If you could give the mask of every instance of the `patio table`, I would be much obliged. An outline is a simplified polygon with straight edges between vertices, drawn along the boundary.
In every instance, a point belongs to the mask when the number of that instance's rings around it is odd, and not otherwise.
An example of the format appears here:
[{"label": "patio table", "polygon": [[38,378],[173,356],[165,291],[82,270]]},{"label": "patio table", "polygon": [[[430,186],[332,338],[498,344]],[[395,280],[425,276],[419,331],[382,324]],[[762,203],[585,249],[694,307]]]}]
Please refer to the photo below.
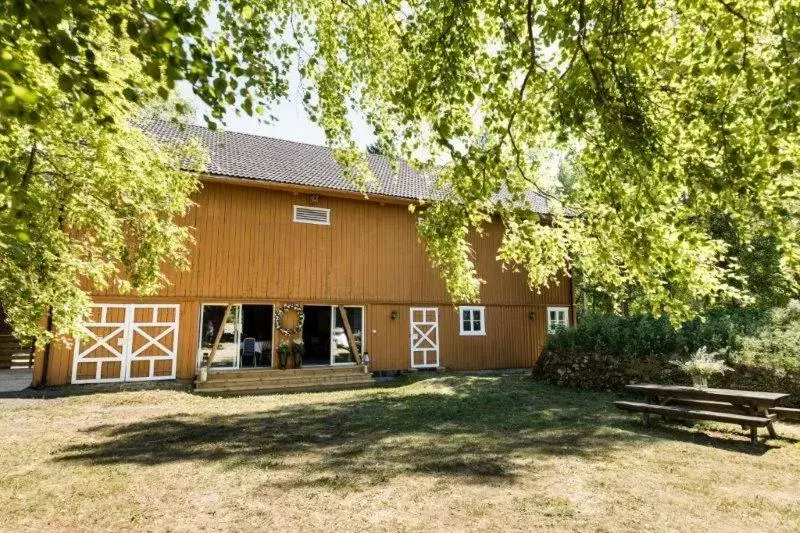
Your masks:
[{"label": "patio table", "polygon": [[[790,395],[781,393],[713,388],[699,388],[687,386],[648,384],[631,384],[626,386],[627,389],[644,395],[650,403],[665,406],[678,404],[699,407],[707,411],[726,413],[739,413],[750,416],[761,416],[771,419],[765,425],[772,438],[778,437],[771,420],[775,417],[769,412],[783,399]],[[751,426],[751,437],[755,437],[757,429]]]}]

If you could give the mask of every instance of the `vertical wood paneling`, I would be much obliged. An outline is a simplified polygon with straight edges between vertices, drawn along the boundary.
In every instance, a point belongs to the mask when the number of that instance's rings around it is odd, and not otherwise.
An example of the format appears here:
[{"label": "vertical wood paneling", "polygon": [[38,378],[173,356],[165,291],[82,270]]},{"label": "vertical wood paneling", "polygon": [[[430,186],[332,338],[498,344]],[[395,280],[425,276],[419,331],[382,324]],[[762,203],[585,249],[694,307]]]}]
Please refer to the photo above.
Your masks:
[{"label": "vertical wood paneling", "polygon": [[[436,306],[440,313],[440,361],[443,366],[454,369],[504,368],[533,366],[546,336],[546,305],[570,305],[570,281],[566,277],[560,285],[534,292],[529,290],[524,273],[505,272],[495,259],[502,235],[502,226],[497,222],[487,226],[484,237],[472,236],[478,275],[487,281],[481,288],[481,304],[486,306],[486,337],[460,337],[456,309],[450,302],[438,271],[431,267],[415,227],[415,217],[405,205],[381,204],[369,201],[321,196],[318,204],[311,203],[308,195],[244,186],[206,182],[195,198],[196,205],[185,219],[194,226],[195,245],[191,253],[191,270],[183,273],[168,271],[173,285],[154,298],[139,300],[132,296],[98,295],[97,301],[181,303],[178,378],[192,379],[195,368],[200,303],[208,301],[323,304],[365,304],[367,344],[374,370],[409,369],[409,309],[413,306]],[[53,346],[48,373],[50,384],[68,383],[71,373],[72,349],[58,344]],[[315,205],[331,209],[331,226],[292,223],[293,205]],[[393,309],[399,313],[396,320],[389,319]],[[535,311],[535,320],[528,319],[529,311]]]},{"label": "vertical wood paneling", "polygon": [[[400,370],[408,368],[410,360],[409,345],[409,307],[392,305],[370,305],[367,309],[366,325],[368,333],[367,351],[370,355],[371,361],[371,369],[375,371]],[[391,320],[391,311],[398,311],[398,319]]]}]

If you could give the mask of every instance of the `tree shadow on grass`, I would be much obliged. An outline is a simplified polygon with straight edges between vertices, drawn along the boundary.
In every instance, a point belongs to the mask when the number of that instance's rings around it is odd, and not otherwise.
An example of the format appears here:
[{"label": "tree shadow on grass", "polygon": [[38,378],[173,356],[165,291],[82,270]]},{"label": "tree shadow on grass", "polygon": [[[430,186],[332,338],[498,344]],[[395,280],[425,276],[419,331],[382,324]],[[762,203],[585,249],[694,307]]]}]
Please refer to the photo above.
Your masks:
[{"label": "tree shadow on grass", "polygon": [[[599,462],[621,447],[635,446],[662,436],[664,429],[643,431],[634,420],[613,408],[609,394],[571,391],[535,382],[520,375],[497,377],[446,377],[386,390],[362,391],[344,400],[326,404],[300,400],[269,410],[226,415],[206,414],[180,414],[135,422],[100,426],[85,431],[97,436],[97,442],[66,447],[56,461],[96,464],[133,464],[156,465],[179,461],[217,462],[227,468],[251,467],[275,470],[305,468],[305,473],[280,482],[284,486],[374,484],[405,473],[455,476],[469,483],[514,483],[519,458],[534,459],[550,456],[579,456]],[[716,443],[738,451],[748,451],[740,442]],[[664,438],[681,438],[672,432]]]}]

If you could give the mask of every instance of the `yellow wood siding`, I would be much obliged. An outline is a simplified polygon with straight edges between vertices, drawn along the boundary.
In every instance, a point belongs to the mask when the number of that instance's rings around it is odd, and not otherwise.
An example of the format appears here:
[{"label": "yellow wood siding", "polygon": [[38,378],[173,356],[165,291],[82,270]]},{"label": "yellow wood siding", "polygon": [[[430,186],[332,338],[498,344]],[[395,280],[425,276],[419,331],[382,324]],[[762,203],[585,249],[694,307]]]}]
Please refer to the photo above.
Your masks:
[{"label": "yellow wood siding", "polygon": [[[457,310],[450,301],[438,272],[430,266],[423,245],[419,242],[413,216],[406,205],[323,195],[313,204],[309,194],[227,183],[207,182],[195,198],[196,205],[186,219],[196,240],[191,252],[191,269],[187,272],[167,271],[172,284],[155,297],[139,299],[109,291],[96,295],[96,301],[177,303],[181,305],[177,378],[191,380],[195,372],[200,304],[210,302],[333,304],[365,304],[367,347],[375,370],[400,370],[409,368],[409,307],[432,306],[440,308],[440,365],[455,369],[504,368],[533,365],[546,335],[546,309],[548,305],[570,306],[571,290],[569,279],[538,294],[529,290],[523,273],[504,272],[495,258],[503,229],[497,223],[487,227],[485,237],[474,239],[475,263],[486,284],[481,287],[481,305],[486,306],[486,336],[459,337]],[[70,382],[72,349],[56,343],[52,348],[47,380],[50,385]],[[294,204],[331,209],[331,226],[293,223]],[[37,376],[41,376],[41,356],[37,360]],[[390,319],[391,311],[397,311],[398,319]]]}]

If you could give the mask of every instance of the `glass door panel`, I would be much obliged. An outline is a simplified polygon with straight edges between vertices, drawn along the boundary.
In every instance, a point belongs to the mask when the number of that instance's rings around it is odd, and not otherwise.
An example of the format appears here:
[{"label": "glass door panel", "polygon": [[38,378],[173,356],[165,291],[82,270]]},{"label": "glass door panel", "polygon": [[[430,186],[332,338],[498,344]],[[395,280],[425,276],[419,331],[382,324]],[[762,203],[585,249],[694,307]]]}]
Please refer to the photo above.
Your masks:
[{"label": "glass door panel", "polygon": [[305,347],[305,352],[303,364],[307,366],[318,365],[330,365],[332,344],[331,339],[333,319],[331,314],[336,309],[329,306],[305,305],[303,311],[305,318],[302,333],[302,337]]},{"label": "glass door panel", "polygon": [[222,334],[213,360],[210,366],[214,368],[237,368],[239,364],[239,354],[241,323],[241,305],[232,305],[223,326],[222,322],[228,304],[214,305],[203,305],[201,320],[201,337],[199,359],[200,366],[205,365],[211,353],[219,331],[222,326]]},{"label": "glass door panel", "polygon": [[[331,364],[352,364],[357,362],[357,358],[351,349],[344,321],[338,306],[333,306],[332,311],[331,358]],[[344,306],[345,311],[356,349],[359,355],[363,354],[363,326],[364,322],[363,317],[364,311],[362,307],[352,307]]]},{"label": "glass door panel", "polygon": [[241,320],[240,337],[241,341],[240,352],[240,364],[241,368],[256,367],[271,367],[272,361],[273,305],[250,305],[246,304],[241,306]]}]

